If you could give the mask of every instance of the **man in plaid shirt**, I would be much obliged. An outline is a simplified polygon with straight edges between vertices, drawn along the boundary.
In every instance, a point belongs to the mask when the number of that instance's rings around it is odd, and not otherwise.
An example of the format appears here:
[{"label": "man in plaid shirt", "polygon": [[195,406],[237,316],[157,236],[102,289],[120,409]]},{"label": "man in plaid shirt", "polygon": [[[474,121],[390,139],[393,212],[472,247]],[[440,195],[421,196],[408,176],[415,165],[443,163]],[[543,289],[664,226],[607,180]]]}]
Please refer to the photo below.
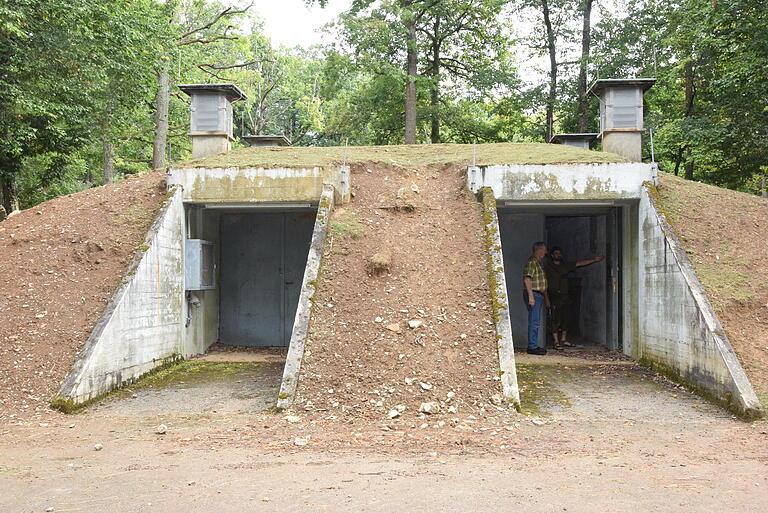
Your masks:
[{"label": "man in plaid shirt", "polygon": [[549,307],[547,276],[542,265],[543,260],[547,252],[546,242],[536,242],[533,246],[533,253],[524,267],[523,279],[524,285],[523,296],[528,312],[528,337],[527,354],[542,355],[547,354],[547,349],[538,346],[539,330],[541,322],[541,314],[543,306]]}]

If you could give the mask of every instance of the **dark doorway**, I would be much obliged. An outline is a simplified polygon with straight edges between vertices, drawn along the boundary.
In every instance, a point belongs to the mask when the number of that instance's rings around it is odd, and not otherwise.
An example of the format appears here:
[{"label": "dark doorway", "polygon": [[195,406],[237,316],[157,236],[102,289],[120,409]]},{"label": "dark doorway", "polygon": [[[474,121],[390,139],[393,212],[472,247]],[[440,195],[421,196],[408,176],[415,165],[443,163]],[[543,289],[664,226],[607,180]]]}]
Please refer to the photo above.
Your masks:
[{"label": "dark doorway", "polygon": [[223,214],[220,219],[221,250],[220,283],[220,341],[225,344],[254,347],[285,346],[289,345],[295,314],[297,307],[315,220],[316,210],[303,211]]},{"label": "dark doorway", "polygon": [[[621,260],[621,208],[613,207],[543,205],[498,209],[513,335],[516,347],[523,348],[527,345],[527,312],[522,299],[522,268],[531,254],[532,244],[537,241],[545,241],[549,247],[558,246],[562,248],[567,260],[576,261],[599,255],[605,255],[605,261],[576,269],[569,275],[569,287],[571,298],[569,331],[574,341],[588,347],[598,346],[607,349],[622,350]],[[546,336],[548,323],[545,314],[538,344],[543,347],[549,346],[550,337]]]}]

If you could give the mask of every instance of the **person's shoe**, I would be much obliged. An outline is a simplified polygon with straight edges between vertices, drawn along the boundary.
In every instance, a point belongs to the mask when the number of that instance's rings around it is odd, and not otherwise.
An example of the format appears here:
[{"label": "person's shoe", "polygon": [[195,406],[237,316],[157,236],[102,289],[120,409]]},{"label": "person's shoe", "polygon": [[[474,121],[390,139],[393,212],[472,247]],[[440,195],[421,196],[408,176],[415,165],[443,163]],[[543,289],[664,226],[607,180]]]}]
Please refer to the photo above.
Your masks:
[{"label": "person's shoe", "polygon": [[540,347],[537,347],[533,349],[527,349],[527,353],[529,354],[536,355],[546,355],[548,351],[544,348]]}]

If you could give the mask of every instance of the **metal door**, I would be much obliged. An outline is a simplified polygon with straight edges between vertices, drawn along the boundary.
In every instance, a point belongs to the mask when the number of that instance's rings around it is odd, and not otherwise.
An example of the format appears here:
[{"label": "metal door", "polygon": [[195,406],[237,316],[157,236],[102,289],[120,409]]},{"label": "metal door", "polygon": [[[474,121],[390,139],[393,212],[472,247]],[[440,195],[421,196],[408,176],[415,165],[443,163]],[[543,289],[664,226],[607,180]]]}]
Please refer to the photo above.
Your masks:
[{"label": "metal door", "polygon": [[220,339],[225,344],[262,347],[269,346],[287,346],[289,342],[308,253],[314,219],[314,214],[306,212],[278,212],[274,213],[225,214],[221,216],[221,268]]},{"label": "metal door", "polygon": [[606,309],[607,319],[607,345],[610,350],[622,350],[621,329],[621,269],[622,249],[620,208],[611,208],[606,221],[607,234],[606,241],[607,246],[606,251],[607,264],[606,269],[608,274],[607,279]]}]

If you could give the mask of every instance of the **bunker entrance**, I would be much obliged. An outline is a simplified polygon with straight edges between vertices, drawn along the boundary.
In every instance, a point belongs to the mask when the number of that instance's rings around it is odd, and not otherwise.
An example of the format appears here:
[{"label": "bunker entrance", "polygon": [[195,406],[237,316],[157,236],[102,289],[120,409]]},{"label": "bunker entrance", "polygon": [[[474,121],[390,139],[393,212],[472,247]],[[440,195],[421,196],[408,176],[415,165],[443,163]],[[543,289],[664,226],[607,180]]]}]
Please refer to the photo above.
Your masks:
[{"label": "bunker entrance", "polygon": [[[524,350],[528,341],[527,310],[523,296],[523,269],[532,252],[532,245],[538,241],[546,242],[549,251],[554,247],[561,248],[565,262],[580,262],[604,255],[604,260],[576,268],[567,275],[567,288],[562,327],[567,331],[569,341],[581,348],[603,350],[623,350],[622,329],[622,235],[622,207],[606,205],[573,202],[569,204],[550,202],[523,204],[508,202],[505,206],[499,205],[498,213],[512,328],[515,347]],[[552,348],[553,314],[543,308],[538,346]],[[551,258],[549,252],[544,260]]]},{"label": "bunker entrance", "polygon": [[220,235],[220,284],[219,339],[222,344],[251,347],[277,347],[289,345],[315,220],[316,209],[296,209],[287,211],[247,212],[222,212],[219,219]]}]

